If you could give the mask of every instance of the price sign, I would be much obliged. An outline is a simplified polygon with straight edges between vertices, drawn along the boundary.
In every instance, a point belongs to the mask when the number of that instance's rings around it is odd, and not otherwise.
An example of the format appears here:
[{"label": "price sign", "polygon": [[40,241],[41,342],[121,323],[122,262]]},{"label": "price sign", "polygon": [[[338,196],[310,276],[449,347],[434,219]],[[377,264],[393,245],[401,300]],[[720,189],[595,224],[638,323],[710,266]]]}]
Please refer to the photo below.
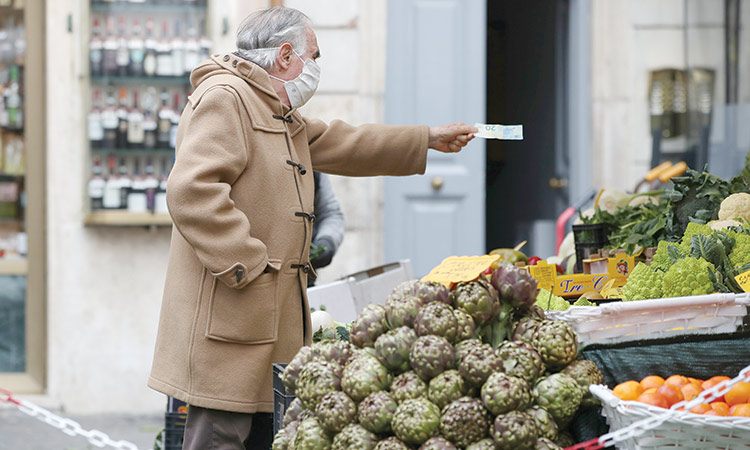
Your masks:
[{"label": "price sign", "polygon": [[429,274],[422,278],[421,281],[429,281],[438,282],[450,287],[450,285],[461,282],[472,281],[478,278],[483,272],[489,268],[491,264],[499,259],[501,255],[485,255],[481,256],[453,256],[444,259],[441,264],[432,269]]},{"label": "price sign", "polygon": [[747,271],[743,273],[736,276],[735,279],[745,292],[750,292],[750,271]]}]

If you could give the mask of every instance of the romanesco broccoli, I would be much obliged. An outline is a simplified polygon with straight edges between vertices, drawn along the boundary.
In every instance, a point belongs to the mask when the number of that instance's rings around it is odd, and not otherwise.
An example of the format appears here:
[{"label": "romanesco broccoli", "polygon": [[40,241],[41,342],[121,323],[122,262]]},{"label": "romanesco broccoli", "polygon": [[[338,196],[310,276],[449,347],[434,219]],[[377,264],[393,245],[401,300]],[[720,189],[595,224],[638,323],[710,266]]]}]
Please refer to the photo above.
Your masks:
[{"label": "romanesco broccoli", "polygon": [[661,269],[666,272],[673,264],[672,260],[668,252],[668,248],[672,247],[683,257],[684,253],[676,243],[667,241],[660,241],[658,245],[657,250],[654,255],[651,264],[651,269]]},{"label": "romanesco broccoli", "polygon": [[714,266],[702,258],[697,259],[688,257],[678,260],[664,275],[662,288],[664,297],[678,297],[711,294],[714,290],[713,284],[709,275],[709,270],[714,272]]},{"label": "romanesco broccoli", "polygon": [[570,307],[570,303],[562,297],[557,296],[553,294],[549,291],[540,287],[535,304],[545,310],[554,310],[565,311]]},{"label": "romanesco broccoli", "polygon": [[639,262],[630,274],[626,283],[623,287],[624,296],[622,301],[627,301],[662,298],[662,285],[665,272],[661,269],[653,268],[653,262],[651,266]]},{"label": "romanesco broccoli", "polygon": [[707,225],[690,222],[687,227],[683,236],[680,242],[679,246],[683,253],[688,254],[690,253],[691,244],[691,240],[693,236],[698,235],[710,236],[715,232],[711,227]]},{"label": "romanesco broccoli", "polygon": [[596,304],[592,303],[589,299],[584,296],[582,296],[572,304],[574,305],[572,306],[596,306]]},{"label": "romanesco broccoli", "polygon": [[735,233],[734,237],[735,239],[735,244],[729,256],[729,258],[733,268],[738,268],[746,264],[750,263],[750,234]]}]

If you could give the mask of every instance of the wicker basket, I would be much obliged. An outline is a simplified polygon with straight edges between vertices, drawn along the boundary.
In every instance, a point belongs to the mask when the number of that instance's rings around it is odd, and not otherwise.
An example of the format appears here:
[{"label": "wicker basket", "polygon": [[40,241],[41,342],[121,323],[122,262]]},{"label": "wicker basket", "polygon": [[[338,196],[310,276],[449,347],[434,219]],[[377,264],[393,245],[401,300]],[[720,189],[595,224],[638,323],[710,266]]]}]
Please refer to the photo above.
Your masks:
[{"label": "wicker basket", "polygon": [[581,346],[597,343],[605,344],[690,334],[707,334],[730,333],[738,330],[747,314],[750,303],[750,293],[742,294],[721,294],[623,302],[604,303],[597,307],[573,306],[565,311],[547,311],[547,317],[568,322],[576,332]]},{"label": "wicker basket", "polygon": [[592,385],[589,390],[600,399],[602,404],[602,412],[610,427],[610,432],[616,432],[640,420],[649,418],[653,420],[663,416],[665,420],[653,428],[637,436],[632,436],[618,443],[617,448],[630,450],[663,449],[722,449],[727,450],[750,449],[750,417],[727,417],[699,415],[688,412],[668,410],[633,401],[623,401],[613,395],[606,386]]}]

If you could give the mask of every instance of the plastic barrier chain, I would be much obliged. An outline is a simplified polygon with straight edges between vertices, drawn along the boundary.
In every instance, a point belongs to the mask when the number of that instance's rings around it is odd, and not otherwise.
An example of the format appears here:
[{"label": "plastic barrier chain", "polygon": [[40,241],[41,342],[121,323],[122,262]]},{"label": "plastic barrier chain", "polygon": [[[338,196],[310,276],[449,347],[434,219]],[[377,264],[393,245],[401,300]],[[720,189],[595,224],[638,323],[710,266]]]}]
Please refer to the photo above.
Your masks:
[{"label": "plastic barrier chain", "polygon": [[82,428],[80,424],[70,419],[64,418],[54,414],[47,410],[27,401],[15,399],[10,391],[0,387],[0,403],[7,402],[16,405],[20,411],[38,419],[63,432],[71,436],[83,436],[93,445],[100,448],[109,447],[125,450],[139,450],[136,444],[123,440],[117,441],[112,440],[107,434],[101,431],[93,429],[88,431]]},{"label": "plastic barrier chain", "polygon": [[596,450],[614,445],[615,443],[623,441],[632,437],[640,436],[646,431],[657,427],[673,415],[680,412],[675,412],[675,410],[682,408],[687,411],[700,404],[709,402],[727,393],[736,384],[743,380],[750,382],[750,365],[740,371],[738,376],[730,380],[725,380],[710,389],[703,391],[695,399],[688,401],[682,401],[673,405],[665,413],[644,419],[633,423],[628,426],[614,432],[605,434],[597,438],[565,448],[565,450]]}]

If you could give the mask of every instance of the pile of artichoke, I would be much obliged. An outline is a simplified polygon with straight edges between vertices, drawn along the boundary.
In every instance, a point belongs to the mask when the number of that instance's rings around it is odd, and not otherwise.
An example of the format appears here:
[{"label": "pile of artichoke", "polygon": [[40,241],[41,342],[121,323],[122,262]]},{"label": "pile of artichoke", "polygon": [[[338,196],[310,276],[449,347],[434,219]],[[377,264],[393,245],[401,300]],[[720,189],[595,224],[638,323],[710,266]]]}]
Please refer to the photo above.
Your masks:
[{"label": "pile of artichoke", "polygon": [[571,434],[565,431],[581,405],[596,401],[587,394],[589,384],[602,383],[602,375],[592,362],[578,359],[577,336],[566,322],[546,320],[543,312],[533,305],[537,291],[537,281],[524,270],[503,265],[488,278],[459,284],[451,290],[439,283],[412,281],[397,286],[383,304],[369,304],[352,324],[350,341],[322,341],[301,349],[285,369],[282,380],[288,393],[297,396],[284,415],[283,426],[274,437],[273,450],[499,449],[522,450],[562,448],[574,444]]}]

